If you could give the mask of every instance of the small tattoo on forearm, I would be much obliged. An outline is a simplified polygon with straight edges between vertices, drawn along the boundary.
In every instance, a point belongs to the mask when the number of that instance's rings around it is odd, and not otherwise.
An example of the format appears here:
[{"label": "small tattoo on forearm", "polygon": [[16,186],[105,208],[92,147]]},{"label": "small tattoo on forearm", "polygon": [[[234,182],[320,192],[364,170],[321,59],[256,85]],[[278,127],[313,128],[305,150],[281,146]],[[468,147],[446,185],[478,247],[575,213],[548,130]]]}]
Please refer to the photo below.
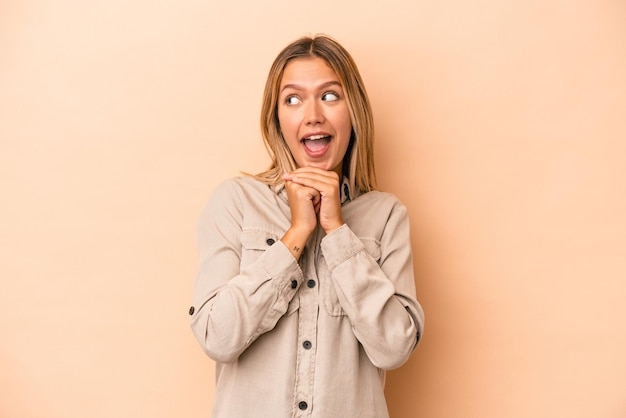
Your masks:
[{"label": "small tattoo on forearm", "polygon": [[293,249],[294,252],[299,252],[300,250],[300,248],[298,246],[294,246]]}]

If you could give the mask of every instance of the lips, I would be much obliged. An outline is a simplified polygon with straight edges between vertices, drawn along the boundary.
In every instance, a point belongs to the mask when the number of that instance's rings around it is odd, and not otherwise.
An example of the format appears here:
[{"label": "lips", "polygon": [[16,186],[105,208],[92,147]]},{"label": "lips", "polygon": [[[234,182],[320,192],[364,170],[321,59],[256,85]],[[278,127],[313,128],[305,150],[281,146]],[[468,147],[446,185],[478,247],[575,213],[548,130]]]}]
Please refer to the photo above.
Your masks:
[{"label": "lips", "polygon": [[323,133],[305,136],[301,141],[301,142],[306,153],[311,157],[319,157],[325,154],[329,147],[332,137],[331,135]]}]

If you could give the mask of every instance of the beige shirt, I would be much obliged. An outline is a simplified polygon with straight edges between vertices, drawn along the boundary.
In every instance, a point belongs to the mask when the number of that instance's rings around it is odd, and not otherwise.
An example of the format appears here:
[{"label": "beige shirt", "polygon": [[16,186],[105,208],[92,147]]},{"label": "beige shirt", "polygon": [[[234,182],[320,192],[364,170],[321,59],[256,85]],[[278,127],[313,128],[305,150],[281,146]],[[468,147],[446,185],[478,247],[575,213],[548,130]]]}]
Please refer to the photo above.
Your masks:
[{"label": "beige shirt", "polygon": [[216,190],[200,219],[198,237],[200,264],[195,285],[191,324],[194,333],[206,353],[216,361],[216,388],[213,418],[266,418],[301,417],[324,418],[388,418],[383,389],[385,370],[398,367],[405,362],[419,341],[424,319],[422,308],[416,300],[407,210],[392,194],[375,191],[351,199],[347,181],[342,184],[342,212],[345,224],[328,235],[319,227],[311,236],[298,263],[280,239],[290,226],[290,212],[284,187],[272,188],[252,178],[235,178],[222,183]]}]

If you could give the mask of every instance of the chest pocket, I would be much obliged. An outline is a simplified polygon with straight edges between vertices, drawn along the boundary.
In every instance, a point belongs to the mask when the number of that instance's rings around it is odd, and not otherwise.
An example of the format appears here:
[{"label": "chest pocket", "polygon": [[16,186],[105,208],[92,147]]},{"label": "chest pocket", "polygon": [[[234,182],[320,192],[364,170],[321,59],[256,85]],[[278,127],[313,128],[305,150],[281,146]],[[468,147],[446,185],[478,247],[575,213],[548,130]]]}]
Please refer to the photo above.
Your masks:
[{"label": "chest pocket", "polygon": [[[240,238],[242,247],[240,261],[240,270],[256,262],[266,250],[277,242],[283,234],[268,231],[266,228],[259,227],[257,228],[249,228],[242,230]],[[296,294],[289,304],[287,315],[292,313],[299,308],[299,296]]]},{"label": "chest pocket", "polygon": [[[337,296],[336,290],[325,262],[324,261],[322,269],[324,273],[325,280],[323,282],[323,289],[324,305],[329,315],[334,316],[344,316],[345,314]],[[374,238],[364,238],[360,238],[364,246],[365,252],[374,260],[379,264],[381,256],[381,251],[380,242]]]},{"label": "chest pocket", "polygon": [[253,229],[246,229],[242,230],[240,239],[242,247],[240,261],[240,267],[241,269],[257,261],[258,258],[272,245],[280,238],[275,233],[269,232],[261,228],[255,228]]}]

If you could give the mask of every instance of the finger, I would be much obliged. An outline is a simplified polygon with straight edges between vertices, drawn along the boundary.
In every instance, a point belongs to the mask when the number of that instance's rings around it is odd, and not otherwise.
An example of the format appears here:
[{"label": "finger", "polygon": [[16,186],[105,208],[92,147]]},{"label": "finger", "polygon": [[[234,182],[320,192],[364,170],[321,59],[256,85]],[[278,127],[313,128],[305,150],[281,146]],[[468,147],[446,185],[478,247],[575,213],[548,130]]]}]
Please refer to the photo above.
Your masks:
[{"label": "finger", "polygon": [[288,181],[285,185],[290,195],[294,195],[295,198],[312,201],[320,199],[320,193],[317,189],[300,184],[292,181]]},{"label": "finger", "polygon": [[329,191],[333,189],[338,189],[339,185],[339,180],[335,173],[332,175],[328,175],[327,173],[323,173],[307,171],[302,171],[298,172],[294,172],[288,176],[288,181],[312,188],[321,191]]},{"label": "finger", "polygon": [[321,206],[321,199],[318,200],[318,201],[314,203],[314,210],[316,214],[319,214]]},{"label": "finger", "polygon": [[313,167],[301,167],[289,173],[286,173],[283,177],[283,179],[288,180],[292,180],[295,178],[309,178],[328,179],[328,181],[338,181],[338,175],[333,171],[328,171]]},{"label": "finger", "polygon": [[311,200],[314,205],[319,205],[321,201],[321,195],[319,192],[315,191],[316,192],[313,196]]}]

